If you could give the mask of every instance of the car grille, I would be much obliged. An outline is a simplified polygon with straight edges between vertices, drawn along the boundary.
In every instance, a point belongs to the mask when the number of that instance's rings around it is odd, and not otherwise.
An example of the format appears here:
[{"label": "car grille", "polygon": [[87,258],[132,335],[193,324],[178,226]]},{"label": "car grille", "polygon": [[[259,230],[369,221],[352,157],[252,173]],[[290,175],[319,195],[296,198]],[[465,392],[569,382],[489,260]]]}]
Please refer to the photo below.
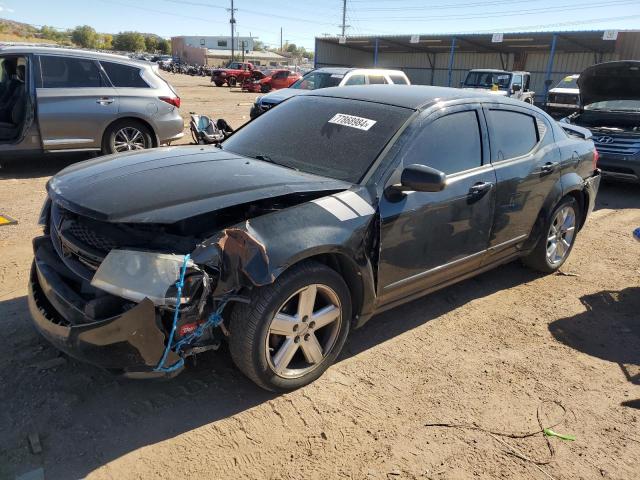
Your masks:
[{"label": "car grille", "polygon": [[53,247],[67,267],[78,276],[90,281],[97,269],[108,252],[117,246],[116,242],[97,233],[83,223],[80,217],[65,209],[54,201],[51,210],[50,233]]},{"label": "car grille", "polygon": [[617,133],[615,134],[604,133],[597,131],[593,131],[593,138],[596,148],[600,153],[621,155],[628,156],[632,156],[640,152],[640,135],[626,134]]},{"label": "car grille", "polygon": [[573,105],[578,105],[578,96],[573,94],[569,94],[551,93],[549,96],[549,102],[554,103]]},{"label": "car grille", "polygon": [[106,253],[117,246],[115,242],[93,231],[86,226],[73,221],[66,231],[84,244],[92,247],[102,252]]}]

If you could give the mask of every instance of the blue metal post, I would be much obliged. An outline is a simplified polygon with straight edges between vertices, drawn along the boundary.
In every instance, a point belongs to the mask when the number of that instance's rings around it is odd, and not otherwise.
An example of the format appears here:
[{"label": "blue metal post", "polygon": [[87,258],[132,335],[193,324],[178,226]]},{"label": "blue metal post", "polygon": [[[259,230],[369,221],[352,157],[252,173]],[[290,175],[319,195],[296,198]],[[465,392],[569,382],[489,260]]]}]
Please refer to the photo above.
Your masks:
[{"label": "blue metal post", "polygon": [[377,67],[378,63],[378,59],[379,43],[379,38],[376,37],[375,39],[374,52],[374,67]]},{"label": "blue metal post", "polygon": [[319,38],[315,37],[314,44],[314,69],[318,68],[317,67],[317,63],[318,45],[318,39]]},{"label": "blue metal post", "polygon": [[557,34],[554,33],[552,39],[551,49],[546,71],[545,83],[544,94],[544,103],[546,106],[547,102],[549,88],[551,81],[551,77],[553,66],[556,48],[557,38]]},{"label": "blue metal post", "polygon": [[456,42],[456,37],[452,37],[450,55],[449,59],[448,74],[448,87],[451,87],[452,81],[452,74],[454,58]]}]

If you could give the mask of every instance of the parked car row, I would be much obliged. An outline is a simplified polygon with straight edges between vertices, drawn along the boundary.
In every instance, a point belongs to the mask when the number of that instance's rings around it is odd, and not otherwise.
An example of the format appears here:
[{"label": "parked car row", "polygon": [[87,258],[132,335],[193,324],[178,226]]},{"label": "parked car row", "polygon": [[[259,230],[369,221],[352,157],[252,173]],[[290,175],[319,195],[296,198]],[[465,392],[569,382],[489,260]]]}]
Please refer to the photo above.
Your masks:
[{"label": "parked car row", "polygon": [[257,98],[250,110],[250,117],[253,119],[287,99],[306,92],[331,87],[374,85],[410,85],[410,81],[404,72],[397,70],[324,67],[314,70],[304,75],[288,88],[276,91]]}]

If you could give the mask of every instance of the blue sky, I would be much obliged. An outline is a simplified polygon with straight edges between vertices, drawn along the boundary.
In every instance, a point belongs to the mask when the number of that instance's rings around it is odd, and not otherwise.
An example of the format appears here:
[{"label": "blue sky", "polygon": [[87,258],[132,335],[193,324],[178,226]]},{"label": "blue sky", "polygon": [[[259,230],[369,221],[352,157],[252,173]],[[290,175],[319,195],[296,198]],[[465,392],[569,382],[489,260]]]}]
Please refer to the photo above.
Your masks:
[{"label": "blue sky", "polygon": [[[408,0],[347,0],[347,33],[352,35],[367,34],[391,34],[467,32],[501,32],[530,30],[636,29],[640,29],[640,0],[438,0],[430,1]],[[102,32],[116,33],[120,31],[131,30],[154,33],[167,37],[178,35],[229,35],[228,0],[0,0],[0,17],[37,25],[50,25],[61,29],[87,23]],[[284,32],[284,39],[313,49],[315,35],[338,34],[342,16],[342,0],[307,1],[303,0],[235,0],[237,27],[240,34],[257,36],[268,45],[278,46],[280,27]]]}]

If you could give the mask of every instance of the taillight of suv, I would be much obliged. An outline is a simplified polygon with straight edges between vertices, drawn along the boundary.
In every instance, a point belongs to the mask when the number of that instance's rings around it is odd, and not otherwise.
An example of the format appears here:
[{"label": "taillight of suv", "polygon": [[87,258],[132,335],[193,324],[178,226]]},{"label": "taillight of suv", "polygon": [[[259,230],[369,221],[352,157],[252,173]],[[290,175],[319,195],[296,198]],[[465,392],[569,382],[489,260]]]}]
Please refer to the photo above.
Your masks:
[{"label": "taillight of suv", "polygon": [[594,171],[597,169],[597,165],[600,155],[597,149],[594,148],[593,163],[593,169]]},{"label": "taillight of suv", "polygon": [[176,107],[177,108],[179,108],[181,103],[180,97],[177,96],[173,97],[168,97],[162,96],[164,97],[159,97],[159,99],[167,103]]}]

